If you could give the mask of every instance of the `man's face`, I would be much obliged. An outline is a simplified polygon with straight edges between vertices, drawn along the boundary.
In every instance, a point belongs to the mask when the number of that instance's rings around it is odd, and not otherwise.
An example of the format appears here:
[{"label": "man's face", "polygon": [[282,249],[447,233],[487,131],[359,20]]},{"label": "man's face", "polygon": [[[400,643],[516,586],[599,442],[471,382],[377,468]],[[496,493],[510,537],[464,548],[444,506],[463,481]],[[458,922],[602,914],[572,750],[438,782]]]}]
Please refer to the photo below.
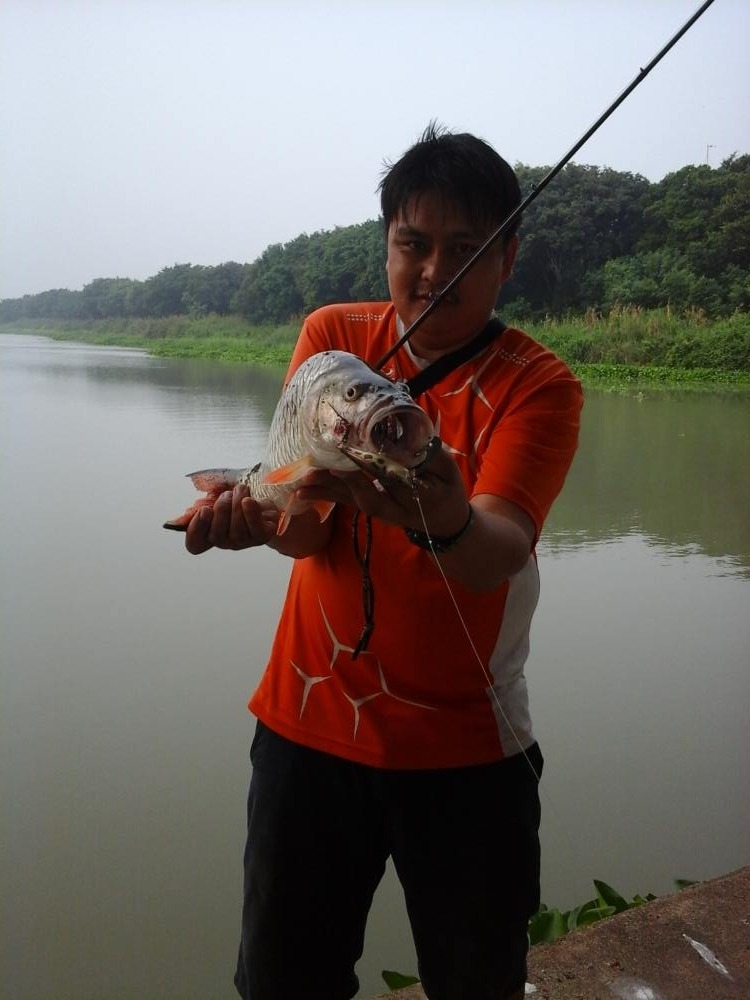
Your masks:
[{"label": "man's face", "polygon": [[[424,311],[433,296],[440,292],[491,233],[493,227],[473,225],[457,205],[445,201],[436,192],[428,192],[408,202],[404,213],[390,225],[387,241],[387,272],[390,291],[397,313],[407,328]],[[489,249],[415,333],[411,342],[416,353],[427,357],[453,349],[479,332],[489,319],[502,285],[510,276],[518,244],[517,237],[511,237],[505,247],[500,240]]]}]

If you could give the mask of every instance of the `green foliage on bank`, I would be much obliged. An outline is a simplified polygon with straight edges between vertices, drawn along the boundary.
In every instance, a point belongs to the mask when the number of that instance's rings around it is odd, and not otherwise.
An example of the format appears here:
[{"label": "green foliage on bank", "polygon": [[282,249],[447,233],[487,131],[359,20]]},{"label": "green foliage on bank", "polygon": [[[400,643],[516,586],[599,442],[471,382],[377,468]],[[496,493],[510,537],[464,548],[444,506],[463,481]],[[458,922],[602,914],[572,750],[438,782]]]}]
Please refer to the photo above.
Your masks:
[{"label": "green foliage on bank", "polygon": [[239,317],[210,315],[203,317],[180,316],[157,318],[111,319],[92,321],[60,320],[38,320],[1,324],[0,331],[34,333],[61,341],[90,343],[105,346],[121,346],[145,350],[156,357],[188,358],[266,365],[287,365],[299,332],[299,323],[279,325],[252,326]]},{"label": "green foliage on bank", "polygon": [[649,893],[645,896],[635,895],[630,902],[605,882],[593,879],[597,892],[596,897],[567,911],[562,911],[542,905],[529,924],[529,941],[531,945],[551,942],[576,929],[587,926],[611,916],[642,905],[657,898],[654,894]]},{"label": "green foliage on bank", "polygon": [[[542,902],[539,911],[530,919],[528,931],[530,945],[550,943],[573,931],[593,924],[607,918],[634,908],[640,907],[658,898],[650,892],[644,896],[637,894],[628,902],[619,892],[602,880],[593,879],[597,893],[595,897],[566,911],[548,907]],[[419,983],[418,978],[389,970],[383,970],[381,974],[387,986],[392,990]],[[696,884],[694,880],[678,879],[674,883],[677,891]]]},{"label": "green foliage on bank", "polygon": [[417,977],[400,973],[392,970],[382,970],[381,974],[385,983],[390,990],[398,990],[409,986],[418,984],[420,981]]},{"label": "green foliage on bank", "polygon": [[678,390],[682,392],[689,390],[701,391],[712,390],[747,392],[750,388],[750,372],[700,368],[694,369],[684,369],[661,366],[637,366],[617,364],[573,364],[571,369],[585,386],[630,395],[641,395],[647,390]]},{"label": "green foliage on bank", "polygon": [[[692,309],[714,318],[750,309],[750,154],[729,157],[719,167],[687,166],[654,183],[639,175],[593,166],[569,163],[528,210],[521,226],[521,243],[513,277],[502,291],[503,306],[525,321],[585,314],[588,309],[608,315],[614,308],[636,306],[649,310],[671,307],[677,314]],[[217,315],[238,317],[253,325],[284,324],[329,302],[380,301],[388,297],[382,220],[375,219],[358,224],[299,236],[285,244],[273,244],[251,263],[226,262],[211,266],[177,263],[142,281],[122,277],[94,279],[81,290],[55,289],[0,302],[0,322],[45,318],[76,320]],[[550,168],[515,164],[523,192],[528,193]]]},{"label": "green foliage on bank", "polygon": [[544,343],[571,364],[608,364],[662,366],[667,368],[741,370],[750,371],[750,313],[737,311],[726,317],[711,318],[701,310],[678,311],[670,308],[650,309],[616,306],[604,314],[590,309],[583,316],[533,323],[526,327],[534,337]]},{"label": "green foliage on bank", "polygon": [[[642,906],[658,898],[650,892],[644,896],[637,894],[629,901],[604,881],[593,879],[597,894],[594,898],[567,911],[562,911],[542,905],[529,924],[529,941],[531,945],[551,942],[576,929],[590,925],[608,917]],[[687,879],[675,879],[674,884],[676,889],[681,890],[698,883]]]},{"label": "green foliage on bank", "polygon": [[[605,315],[589,310],[584,316],[545,320],[524,326],[533,337],[551,348],[570,365],[584,383],[637,392],[640,387],[681,388],[750,387],[750,314],[742,311],[713,321],[697,309],[680,314],[670,309],[651,310],[615,308]],[[158,357],[199,358],[240,363],[286,365],[290,359],[302,319],[286,324],[251,325],[237,316],[210,316],[200,317],[185,316],[88,321],[34,320],[1,325],[0,330],[35,332],[57,339],[141,348]],[[510,312],[503,314],[509,323],[519,322]]]}]

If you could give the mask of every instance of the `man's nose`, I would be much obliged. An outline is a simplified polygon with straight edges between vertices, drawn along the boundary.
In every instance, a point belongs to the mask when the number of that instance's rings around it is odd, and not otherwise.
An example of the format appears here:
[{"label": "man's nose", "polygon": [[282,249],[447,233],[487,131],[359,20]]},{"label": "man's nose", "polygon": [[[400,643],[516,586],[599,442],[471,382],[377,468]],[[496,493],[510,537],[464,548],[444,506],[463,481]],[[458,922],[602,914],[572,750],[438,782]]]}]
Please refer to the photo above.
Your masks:
[{"label": "man's nose", "polygon": [[445,250],[436,247],[432,249],[430,253],[423,259],[423,277],[436,287],[441,288],[449,281],[452,276],[449,259],[448,255]]}]

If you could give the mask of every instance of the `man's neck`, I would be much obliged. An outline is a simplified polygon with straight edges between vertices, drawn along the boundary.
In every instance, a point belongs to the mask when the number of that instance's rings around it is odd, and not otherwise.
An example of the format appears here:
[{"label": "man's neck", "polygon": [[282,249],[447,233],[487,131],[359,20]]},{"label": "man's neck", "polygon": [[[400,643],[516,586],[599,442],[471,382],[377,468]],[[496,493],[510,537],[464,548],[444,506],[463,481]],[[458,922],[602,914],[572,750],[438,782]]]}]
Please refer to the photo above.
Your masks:
[{"label": "man's neck", "polygon": [[[448,346],[440,348],[433,348],[419,342],[419,331],[404,344],[404,348],[415,364],[421,369],[436,361],[441,357],[458,349],[470,341],[481,332],[481,330],[459,341],[452,343]],[[398,338],[402,337],[406,328],[400,317],[396,314],[396,325]],[[488,323],[492,316],[488,316]]]}]

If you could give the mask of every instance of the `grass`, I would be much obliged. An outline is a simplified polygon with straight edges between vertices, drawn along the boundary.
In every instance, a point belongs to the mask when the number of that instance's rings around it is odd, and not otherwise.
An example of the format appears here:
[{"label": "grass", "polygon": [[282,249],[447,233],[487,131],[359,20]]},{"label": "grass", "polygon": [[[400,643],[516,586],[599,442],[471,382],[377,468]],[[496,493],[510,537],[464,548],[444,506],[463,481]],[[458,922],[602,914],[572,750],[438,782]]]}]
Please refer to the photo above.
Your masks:
[{"label": "grass", "polygon": [[[640,907],[659,898],[650,892],[645,896],[637,894],[629,901],[608,884],[600,880],[593,879],[597,892],[596,897],[567,911],[552,909],[542,903],[538,911],[529,921],[528,934],[530,946],[552,942],[579,928],[586,927],[620,913]],[[382,970],[382,976],[389,989],[394,990],[420,982],[417,977],[389,970]],[[699,884],[692,880],[676,879],[674,883],[678,891]]]},{"label": "grass", "polygon": [[727,370],[711,368],[698,368],[688,369],[676,367],[646,365],[642,366],[619,364],[596,363],[582,364],[571,362],[571,368],[585,386],[617,392],[635,393],[646,390],[692,390],[696,391],[717,390],[750,391],[750,372],[739,370]]},{"label": "grass", "polygon": [[645,310],[635,307],[616,307],[605,315],[589,310],[582,316],[546,320],[526,327],[532,336],[544,343],[570,364],[603,364],[691,370],[697,369],[750,372],[750,313],[738,311],[727,317],[712,320],[699,310],[678,313],[671,309]]},{"label": "grass", "polygon": [[[697,389],[747,389],[750,385],[750,314],[741,311],[714,321],[698,310],[681,314],[669,309],[651,310],[618,307],[603,315],[590,310],[583,315],[518,324],[561,356],[587,385],[631,392],[642,388]],[[159,357],[198,358],[237,363],[286,365],[291,355],[301,321],[281,325],[253,326],[237,316],[206,316],[93,320],[32,320],[0,326],[0,330],[38,333],[56,339],[141,348]],[[505,321],[515,322],[510,313]]]}]

